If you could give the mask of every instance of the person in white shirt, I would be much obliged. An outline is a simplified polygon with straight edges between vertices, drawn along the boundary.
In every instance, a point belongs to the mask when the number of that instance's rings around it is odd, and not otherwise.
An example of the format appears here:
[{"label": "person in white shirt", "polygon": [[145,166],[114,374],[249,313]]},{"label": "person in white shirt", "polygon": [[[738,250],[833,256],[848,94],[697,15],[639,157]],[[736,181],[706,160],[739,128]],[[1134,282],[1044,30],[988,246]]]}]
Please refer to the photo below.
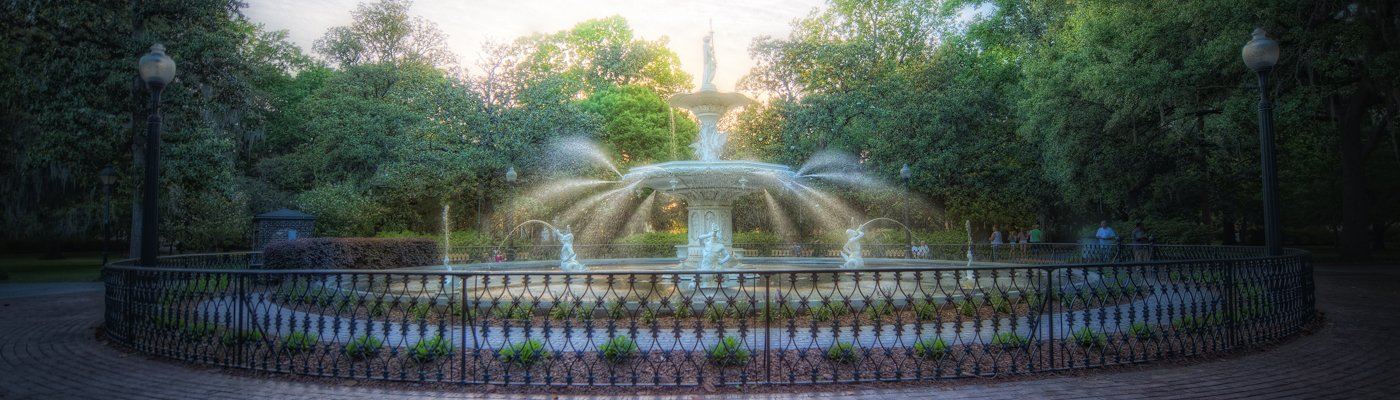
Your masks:
[{"label": "person in white shirt", "polygon": [[1111,249],[1108,245],[1112,245],[1117,237],[1116,234],[1112,228],[1107,225],[1107,220],[1101,221],[1101,226],[1096,233],[1096,237],[1101,245],[1101,250],[1106,262],[1111,250]]}]

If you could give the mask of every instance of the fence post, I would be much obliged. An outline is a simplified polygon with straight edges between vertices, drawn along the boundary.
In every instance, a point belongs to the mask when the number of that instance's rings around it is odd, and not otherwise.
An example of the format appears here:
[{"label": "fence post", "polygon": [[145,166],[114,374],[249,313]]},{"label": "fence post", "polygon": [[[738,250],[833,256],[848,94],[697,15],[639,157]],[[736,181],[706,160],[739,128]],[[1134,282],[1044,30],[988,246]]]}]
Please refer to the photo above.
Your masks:
[{"label": "fence post", "polygon": [[1054,306],[1056,302],[1055,280],[1056,270],[1052,268],[1048,270],[1046,282],[1046,290],[1044,296],[1042,296],[1042,310],[1049,310],[1043,313],[1048,323],[1047,332],[1048,339],[1049,365],[1043,367],[1049,370],[1056,368],[1055,362],[1056,344],[1054,338],[1054,330],[1056,323],[1055,319]]},{"label": "fence post", "polygon": [[1240,312],[1238,302],[1238,290],[1236,280],[1236,263],[1229,261],[1225,261],[1225,288],[1221,291],[1226,297],[1226,311],[1223,318],[1227,328],[1227,343],[1230,349],[1238,347],[1239,341],[1239,335],[1237,323],[1238,317]]},{"label": "fence post", "polygon": [[771,288],[771,273],[764,274],[765,301],[763,307],[760,312],[760,317],[764,323],[764,349],[765,383],[772,384],[771,376],[772,366],[770,357],[771,351],[771,322],[774,318],[775,310],[772,303]]},{"label": "fence post", "polygon": [[235,281],[237,300],[235,303],[236,323],[237,331],[234,333],[233,342],[238,344],[235,348],[235,366],[243,367],[244,358],[243,349],[246,343],[239,343],[251,338],[251,332],[249,332],[245,324],[243,311],[249,308],[245,296],[245,286],[243,281],[246,277],[238,275],[233,275],[237,277]]}]

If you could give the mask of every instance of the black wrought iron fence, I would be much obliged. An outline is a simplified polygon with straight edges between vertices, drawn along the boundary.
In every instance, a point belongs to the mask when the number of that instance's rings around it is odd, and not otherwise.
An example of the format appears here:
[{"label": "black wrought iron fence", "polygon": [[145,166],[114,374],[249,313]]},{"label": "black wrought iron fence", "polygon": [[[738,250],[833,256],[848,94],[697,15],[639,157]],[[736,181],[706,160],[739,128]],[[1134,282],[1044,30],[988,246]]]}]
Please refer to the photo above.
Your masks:
[{"label": "black wrought iron fence", "polygon": [[[141,267],[127,260],[107,266],[106,331],[110,339],[149,354],[222,366],[318,376],[463,383],[581,385],[791,384],[948,378],[1084,368],[1205,354],[1289,336],[1312,318],[1314,309],[1311,256],[1296,249],[1281,257],[1261,257],[1257,248],[1158,247],[1151,256],[1189,260],[1067,264],[1052,263],[1084,256],[1084,248],[1046,246],[1042,254],[1006,254],[1008,264],[974,268],[907,268],[700,272],[529,273],[414,271],[273,271],[245,269],[252,258],[247,253],[164,257],[159,267]],[[930,246],[930,257],[953,259],[951,248],[967,254],[968,246]],[[974,259],[1002,256],[1002,248],[971,246]]]}]

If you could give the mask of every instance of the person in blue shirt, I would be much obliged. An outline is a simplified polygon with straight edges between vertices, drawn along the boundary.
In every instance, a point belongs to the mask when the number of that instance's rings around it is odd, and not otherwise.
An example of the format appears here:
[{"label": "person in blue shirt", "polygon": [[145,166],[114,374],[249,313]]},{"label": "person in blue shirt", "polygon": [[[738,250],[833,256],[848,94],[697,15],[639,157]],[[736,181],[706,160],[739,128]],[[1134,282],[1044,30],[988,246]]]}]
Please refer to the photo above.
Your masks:
[{"label": "person in blue shirt", "polygon": [[1113,229],[1109,227],[1107,221],[1101,221],[1101,226],[1096,233],[1096,237],[1101,245],[1101,250],[1106,262],[1111,248],[1107,245],[1111,245],[1117,237]]}]

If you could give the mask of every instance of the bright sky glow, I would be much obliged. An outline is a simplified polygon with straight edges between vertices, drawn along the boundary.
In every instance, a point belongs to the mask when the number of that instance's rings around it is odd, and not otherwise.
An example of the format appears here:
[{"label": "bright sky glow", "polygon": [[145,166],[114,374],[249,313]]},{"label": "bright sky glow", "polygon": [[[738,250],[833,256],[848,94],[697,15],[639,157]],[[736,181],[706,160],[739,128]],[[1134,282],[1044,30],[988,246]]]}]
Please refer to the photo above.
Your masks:
[{"label": "bright sky glow", "polygon": [[[702,38],[709,32],[712,19],[716,38],[716,59],[718,66],[715,83],[720,91],[733,91],[735,84],[756,64],[749,58],[747,50],[753,38],[763,35],[784,38],[790,33],[790,21],[807,15],[813,8],[824,5],[823,0],[719,0],[697,1],[655,0],[527,0],[499,1],[465,0],[461,1],[421,0],[413,4],[409,14],[435,22],[448,37],[448,44],[463,66],[473,67],[479,57],[481,45],[487,40],[508,41],[537,32],[552,33],[571,28],[579,22],[616,15],[626,18],[635,36],[651,40],[664,36],[670,37],[669,48],[678,53],[683,69],[695,77],[694,87],[699,88],[702,71]],[[252,22],[264,24],[267,30],[289,30],[289,40],[310,53],[311,44],[331,27],[349,25],[352,20],[351,13],[362,0],[246,0],[248,7],[242,11]]]}]

